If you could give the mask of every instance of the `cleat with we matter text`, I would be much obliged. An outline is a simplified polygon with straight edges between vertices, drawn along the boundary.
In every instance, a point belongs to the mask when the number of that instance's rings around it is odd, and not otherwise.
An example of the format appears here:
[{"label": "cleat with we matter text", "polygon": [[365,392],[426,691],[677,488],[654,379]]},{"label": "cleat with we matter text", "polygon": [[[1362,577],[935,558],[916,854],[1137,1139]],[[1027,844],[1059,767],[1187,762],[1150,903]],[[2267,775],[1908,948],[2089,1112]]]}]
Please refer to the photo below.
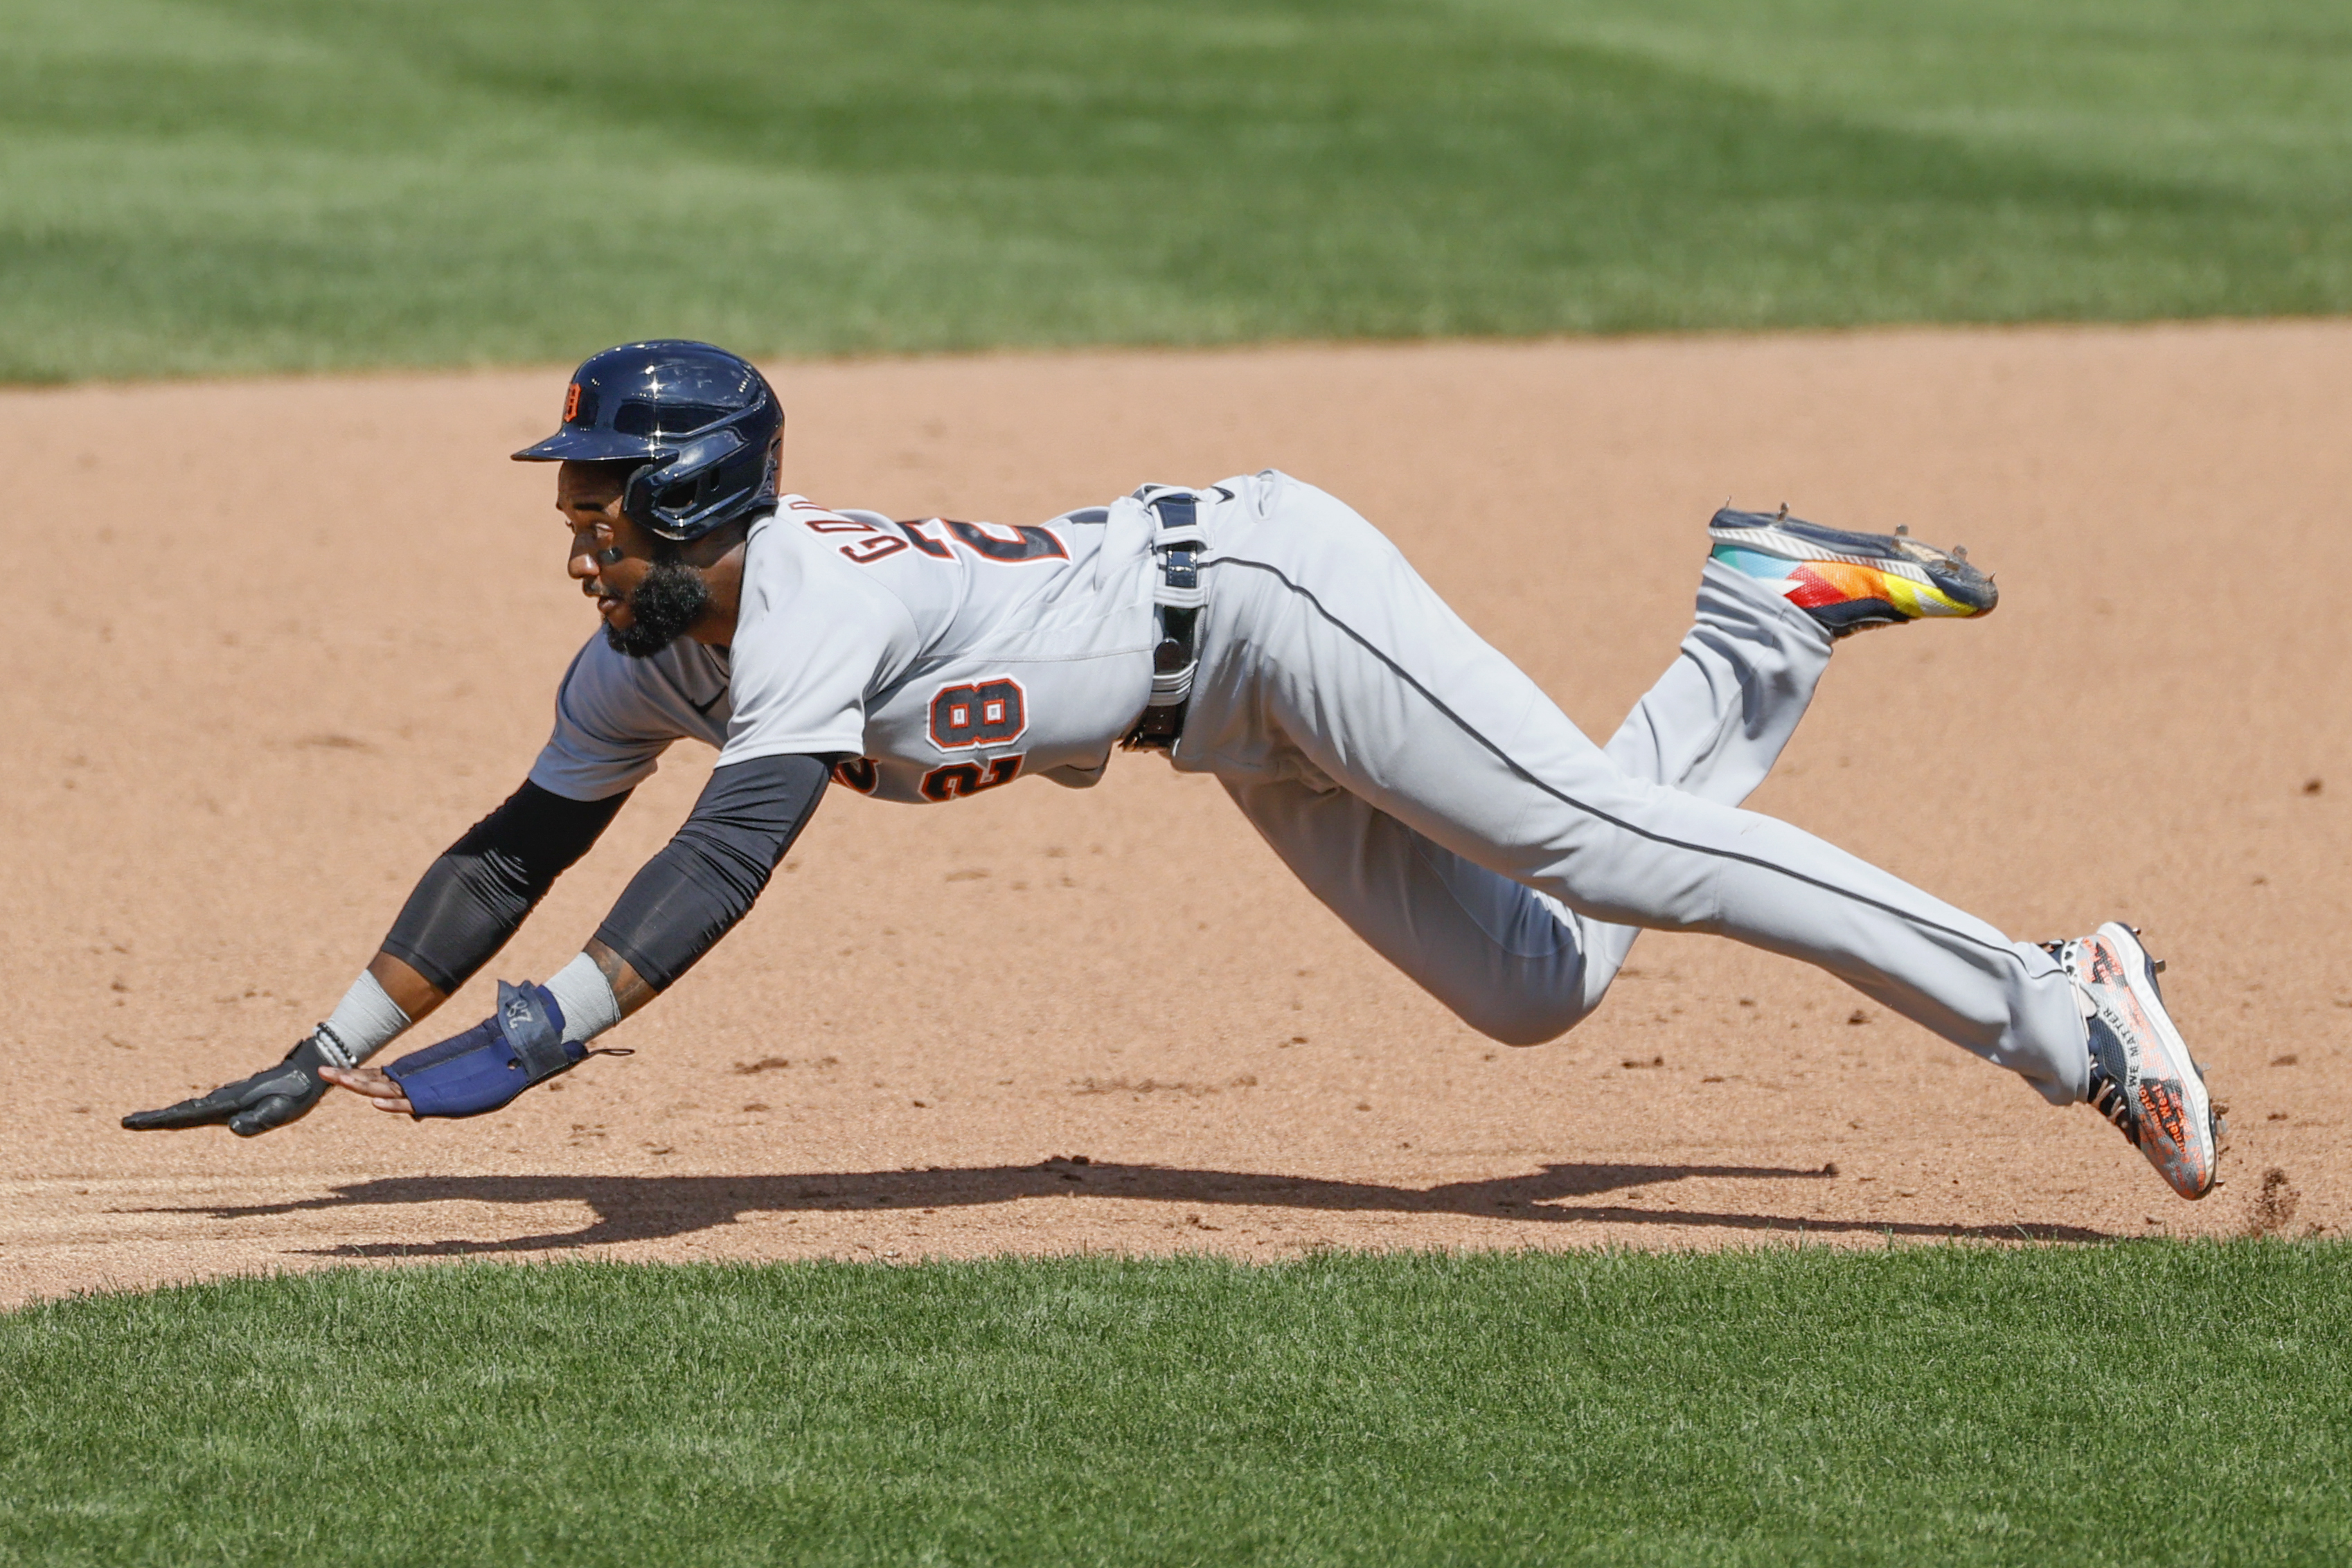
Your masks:
[{"label": "cleat with we matter text", "polygon": [[1914,541],[1905,530],[1887,536],[1825,528],[1788,515],[1744,512],[1726,509],[1717,512],[1709,526],[1712,557],[1767,584],[1809,614],[1835,639],[1869,627],[1933,617],[1973,617],[1990,613],[1999,595],[1991,578],[1969,563],[1964,550],[1945,551]]}]

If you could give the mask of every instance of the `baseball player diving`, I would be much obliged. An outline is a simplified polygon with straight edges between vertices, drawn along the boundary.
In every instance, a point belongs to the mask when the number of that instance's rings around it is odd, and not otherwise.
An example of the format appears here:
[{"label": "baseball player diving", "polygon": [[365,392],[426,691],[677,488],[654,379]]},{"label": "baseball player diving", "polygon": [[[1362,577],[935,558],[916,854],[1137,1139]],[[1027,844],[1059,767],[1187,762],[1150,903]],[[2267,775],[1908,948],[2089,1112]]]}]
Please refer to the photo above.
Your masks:
[{"label": "baseball player diving", "polygon": [[[560,428],[514,458],[554,464],[570,571],[602,618],[557,688],[553,731],[519,789],[430,866],[348,995],[280,1064],[176,1105],[124,1118],[132,1130],[226,1125],[248,1137],[300,1119],[333,1084],[417,1118],[482,1115],[586,1059],[602,1036],[671,986],[747,913],[829,788],[942,805],[1034,777],[1088,787],[1120,747],[1161,751],[1178,771],[1213,773],[1277,855],[1341,921],[1477,1030],[1512,1045],[1551,1040],[1598,1008],[1642,928],[1704,931],[1818,965],[1905,1017],[2026,1080],[2053,1105],[2086,1100],[2124,1132],[2183,1198],[2214,1187],[2221,1120],[2158,992],[2157,964],[2123,923],[2049,945],[2021,942],[1789,824],[1740,809],[1795,731],[1838,640],[1861,628],[1991,611],[1994,585],[1957,551],[1727,509],[1712,519],[1695,622],[1672,665],[1604,746],[1586,737],[1534,683],[1446,607],[1385,537],[1335,497],[1272,469],[1196,488],[1161,486],[1021,527],[831,509],[778,489],[783,411],[751,364],[707,344],[628,343],[587,359],[566,388]],[[681,738],[718,747],[718,764],[686,823],[631,882],[582,952],[545,984],[500,984],[492,1017],[380,1068],[364,1065],[483,967]]]}]

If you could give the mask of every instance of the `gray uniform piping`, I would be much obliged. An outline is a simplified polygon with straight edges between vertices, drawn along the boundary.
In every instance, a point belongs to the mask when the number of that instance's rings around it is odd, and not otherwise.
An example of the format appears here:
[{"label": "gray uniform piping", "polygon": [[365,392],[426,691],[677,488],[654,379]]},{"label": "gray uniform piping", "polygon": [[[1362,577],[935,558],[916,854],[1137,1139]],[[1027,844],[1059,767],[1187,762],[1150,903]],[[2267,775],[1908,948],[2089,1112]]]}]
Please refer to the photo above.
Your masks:
[{"label": "gray uniform piping", "polygon": [[1902,921],[1927,927],[1985,950],[2001,953],[2023,969],[2024,959],[2013,947],[1990,942],[1853,890],[1759,858],[1689,843],[1638,826],[1575,798],[1517,761],[1507,750],[1464,719],[1386,652],[1323,605],[1315,594],[1270,563],[1227,555],[1203,562],[1203,568],[1239,567],[1265,573],[1308,604],[1325,620],[1375,658],[1440,714],[1529,784],[1576,811],[1650,841],[1693,853],[1748,865],[1880,910]]}]

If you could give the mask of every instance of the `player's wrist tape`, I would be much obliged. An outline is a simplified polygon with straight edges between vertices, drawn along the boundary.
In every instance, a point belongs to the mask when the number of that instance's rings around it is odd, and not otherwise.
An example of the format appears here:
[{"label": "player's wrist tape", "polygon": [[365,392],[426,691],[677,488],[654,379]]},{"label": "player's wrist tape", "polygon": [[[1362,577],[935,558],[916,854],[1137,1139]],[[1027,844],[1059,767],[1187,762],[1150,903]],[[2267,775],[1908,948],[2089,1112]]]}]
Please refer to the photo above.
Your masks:
[{"label": "player's wrist tape", "polygon": [[401,1058],[385,1069],[409,1101],[415,1117],[468,1117],[500,1109],[530,1087],[570,1069],[591,1054],[583,1044],[565,1041],[562,1006],[547,988],[527,982],[520,987],[500,982],[497,1009],[489,1019],[459,1036]]},{"label": "player's wrist tape", "polygon": [[610,983],[594,961],[583,952],[551,978],[545,987],[554,1000],[560,1016],[564,1021],[561,1035],[567,1043],[583,1043],[621,1022],[620,1009]]},{"label": "player's wrist tape", "polygon": [[409,1026],[412,1020],[393,1000],[372,973],[363,971],[313,1037],[329,1065],[348,1068],[362,1064]]}]

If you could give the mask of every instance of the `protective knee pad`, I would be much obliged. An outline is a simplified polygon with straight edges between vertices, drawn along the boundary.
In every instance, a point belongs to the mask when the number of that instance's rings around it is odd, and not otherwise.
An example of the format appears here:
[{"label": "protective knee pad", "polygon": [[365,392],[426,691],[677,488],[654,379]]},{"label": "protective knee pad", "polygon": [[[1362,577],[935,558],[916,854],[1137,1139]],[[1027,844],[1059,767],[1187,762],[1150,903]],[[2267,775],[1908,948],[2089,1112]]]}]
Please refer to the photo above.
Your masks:
[{"label": "protective knee pad", "polygon": [[562,1040],[563,1020],[560,1006],[547,988],[526,982],[521,988],[500,982],[496,1011],[490,1018],[460,1035],[399,1059],[385,1069],[409,1100],[415,1117],[468,1117],[500,1109],[531,1086],[568,1070],[590,1054],[585,1045]]}]

